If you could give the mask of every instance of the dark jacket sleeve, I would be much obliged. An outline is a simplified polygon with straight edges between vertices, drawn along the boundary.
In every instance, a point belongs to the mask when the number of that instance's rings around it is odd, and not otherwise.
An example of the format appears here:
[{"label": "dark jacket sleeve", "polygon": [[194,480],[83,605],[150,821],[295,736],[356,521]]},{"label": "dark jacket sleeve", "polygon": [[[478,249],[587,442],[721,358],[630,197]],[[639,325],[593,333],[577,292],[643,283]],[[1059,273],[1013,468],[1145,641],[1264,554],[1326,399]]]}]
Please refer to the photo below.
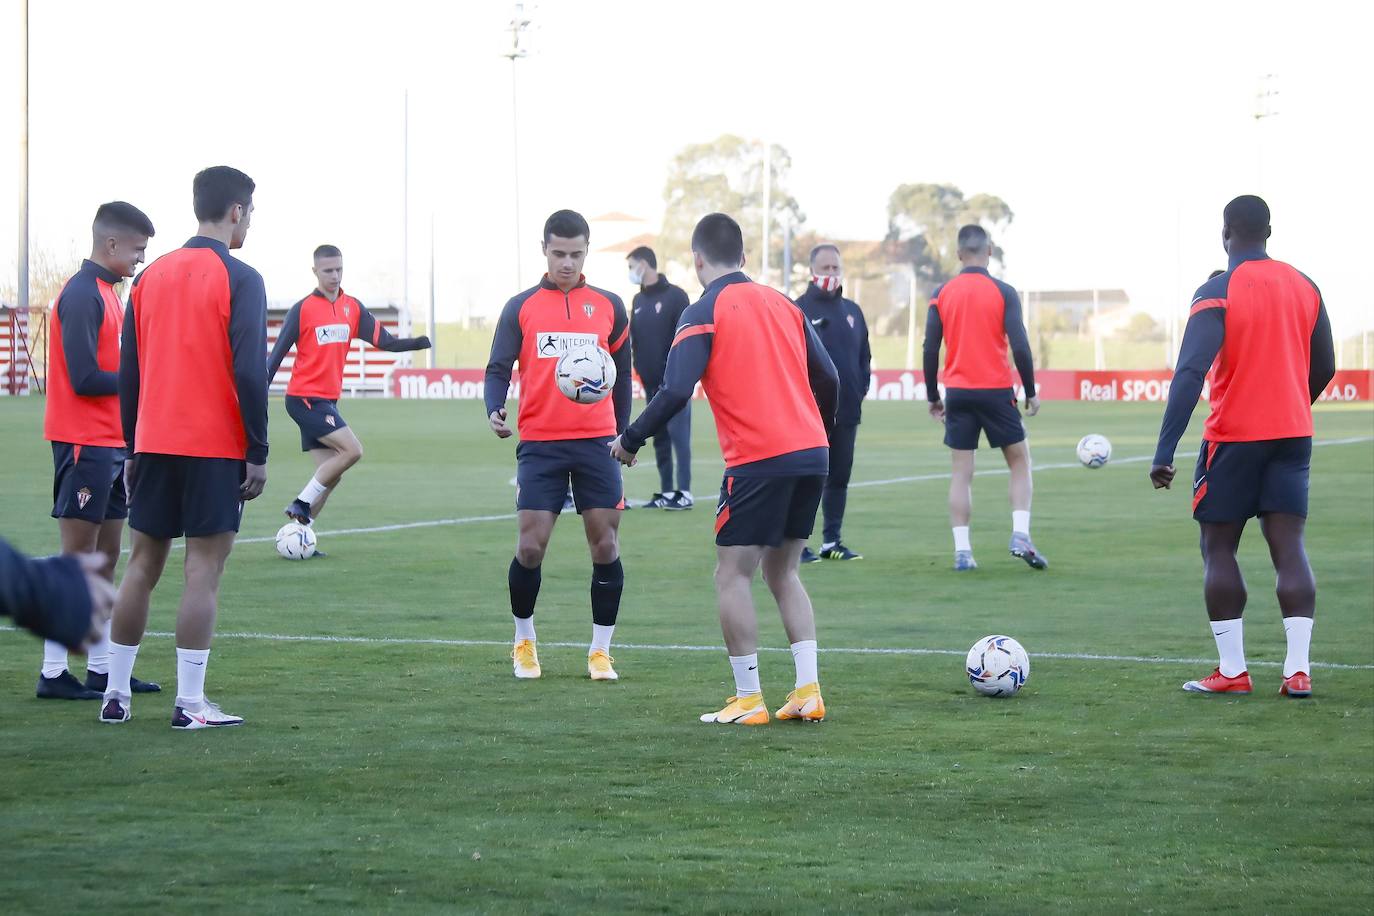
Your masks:
[{"label": "dark jacket sleeve", "polygon": [[267,371],[263,356],[266,351],[266,299],[264,281],[254,269],[244,269],[231,291],[229,327],[228,333],[240,413],[247,440],[245,459],[252,464],[266,464],[268,453]]},{"label": "dark jacket sleeve", "polygon": [[360,314],[356,339],[360,339],[380,349],[390,352],[404,352],[428,349],[431,345],[430,337],[426,336],[407,338],[399,338],[391,334],[366,307],[359,303]]},{"label": "dark jacket sleeve", "polygon": [[42,559],[29,559],[0,538],[0,615],[12,618],[15,624],[42,638],[54,640],[72,650],[78,649],[91,628],[92,608],[84,574],[75,557],[67,555]]},{"label": "dark jacket sleeve", "polygon": [[269,358],[266,373],[267,383],[270,385],[290,349],[298,342],[299,334],[300,313],[303,303],[297,302],[288,312]]},{"label": "dark jacket sleeve", "polygon": [[1186,324],[1153,461],[1153,465],[1172,465],[1177,445],[1185,431],[1201,394],[1205,378],[1224,342],[1225,326],[1225,308],[1218,306],[1200,310],[1192,315]]},{"label": "dark jacket sleeve", "polygon": [[121,335],[121,354],[118,378],[118,389],[122,424],[128,458],[135,455],[136,432],[141,382],[134,302],[139,290],[136,282],[131,292],[129,305],[126,309]]},{"label": "dark jacket sleeve", "polygon": [[934,403],[941,399],[938,386],[939,359],[943,333],[942,324],[936,301],[932,299],[928,309],[924,343],[923,344],[923,371],[928,401]]},{"label": "dark jacket sleeve", "polygon": [[1309,386],[1310,400],[1314,403],[1334,377],[1336,369],[1333,333],[1327,312],[1323,301],[1319,306],[1318,315],[1311,335],[1310,346]]},{"label": "dark jacket sleeve", "polygon": [[[866,387],[871,378],[871,349],[869,331],[867,324],[861,309],[859,309],[859,320],[862,326],[862,332],[860,356],[860,368]],[[867,396],[867,388],[866,388],[861,397]]]},{"label": "dark jacket sleeve", "polygon": [[834,363],[818,336],[810,321],[803,319],[802,323],[806,340],[807,354],[807,367],[810,386],[814,395],[828,438],[834,426],[839,397],[839,375]]},{"label": "dark jacket sleeve", "polygon": [[1004,313],[1004,328],[1016,367],[1027,398],[1036,396],[1032,352],[1024,323],[1019,296],[1011,286],[1002,285],[1005,306]]},{"label": "dark jacket sleeve", "polygon": [[503,309],[496,328],[486,370],[484,386],[484,398],[487,415],[504,408],[515,363],[519,357],[523,341],[523,334],[519,319],[523,299],[516,298],[509,301]]},{"label": "dark jacket sleeve", "polygon": [[618,434],[623,433],[628,425],[632,408],[633,392],[632,346],[629,333],[629,318],[622,300],[617,296],[611,295],[614,315],[613,324],[609,340],[612,356],[618,374],[612,396]]},{"label": "dark jacket sleeve", "polygon": [[89,397],[115,395],[118,390],[118,372],[100,370],[98,363],[98,336],[104,322],[105,306],[102,300],[64,293],[56,307],[61,326],[61,344],[73,390],[77,395]]}]

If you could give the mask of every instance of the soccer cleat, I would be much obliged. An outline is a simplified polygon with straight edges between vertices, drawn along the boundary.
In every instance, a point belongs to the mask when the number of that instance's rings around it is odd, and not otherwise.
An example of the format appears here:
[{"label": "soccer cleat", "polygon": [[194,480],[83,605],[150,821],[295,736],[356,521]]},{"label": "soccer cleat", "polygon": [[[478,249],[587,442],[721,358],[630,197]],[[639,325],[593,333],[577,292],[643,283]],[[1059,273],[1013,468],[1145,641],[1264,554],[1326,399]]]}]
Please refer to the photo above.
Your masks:
[{"label": "soccer cleat", "polygon": [[172,728],[180,730],[193,730],[207,728],[216,728],[237,726],[243,724],[244,718],[224,713],[217,704],[212,703],[207,699],[197,708],[193,709],[179,705],[175,706],[171,722]]},{"label": "soccer cleat", "polygon": [[804,564],[818,562],[823,558],[811,550],[809,546],[805,546],[800,556],[800,562]]},{"label": "soccer cleat", "polygon": [[[108,673],[96,673],[88,671],[85,684],[88,689],[98,691],[103,695],[108,686]],[[161,688],[159,684],[152,682],[146,682],[134,677],[130,677],[131,693],[153,693],[160,692]]]},{"label": "soccer cleat", "polygon": [[311,555],[310,559],[323,559],[328,558],[329,554],[320,550],[317,548]]},{"label": "soccer cleat", "polygon": [[761,693],[742,697],[732,696],[725,707],[719,711],[701,715],[699,720],[705,723],[752,725],[761,725],[769,723],[769,716]]},{"label": "soccer cleat", "polygon": [[36,688],[36,697],[42,699],[85,700],[97,700],[102,698],[103,693],[85,686],[68,671],[64,671],[52,679],[40,675]]},{"label": "soccer cleat", "polygon": [[1306,673],[1299,671],[1284,679],[1283,683],[1280,689],[1280,695],[1292,698],[1303,698],[1310,697],[1312,693],[1311,677]]},{"label": "soccer cleat", "polygon": [[527,639],[516,641],[511,653],[515,677],[522,679],[533,679],[541,677],[541,671],[534,640]]},{"label": "soccer cleat", "polygon": [[1013,533],[1009,545],[1009,551],[1012,556],[1022,559],[1033,569],[1042,570],[1048,568],[1048,561],[1036,551],[1035,546],[1027,534]]},{"label": "soccer cleat", "polygon": [[121,724],[131,720],[131,701],[115,696],[106,697],[98,718],[101,722],[107,724]]},{"label": "soccer cleat", "polygon": [[818,683],[812,682],[789,693],[785,704],[776,711],[776,718],[780,720],[797,720],[819,722],[824,719],[826,712]]},{"label": "soccer cleat", "polygon": [[642,508],[649,509],[665,509],[670,497],[662,493],[655,493],[651,498],[642,504]]},{"label": "soccer cleat", "polygon": [[863,559],[862,555],[855,552],[844,546],[842,543],[837,542],[831,545],[823,545],[820,554],[821,558],[827,560],[859,560]]},{"label": "soccer cleat", "polygon": [[1183,691],[1213,694],[1227,693],[1241,695],[1251,694],[1253,687],[1251,679],[1247,672],[1242,672],[1237,676],[1229,677],[1222,674],[1218,668],[1211,674],[1200,680],[1186,682],[1183,686]]},{"label": "soccer cleat", "polygon": [[588,656],[588,669],[589,677],[593,680],[599,680],[614,681],[618,680],[618,675],[612,665],[614,660],[606,651],[598,649],[592,651]]},{"label": "soccer cleat", "polygon": [[978,566],[971,551],[960,550],[955,552],[954,563],[953,569],[957,572],[976,570]]},{"label": "soccer cleat", "polygon": [[291,503],[283,512],[289,518],[303,525],[309,526],[312,522],[310,505],[299,498],[295,498]]},{"label": "soccer cleat", "polygon": [[666,498],[663,508],[670,511],[681,511],[693,509],[694,501],[690,493],[685,491],[677,491]]}]

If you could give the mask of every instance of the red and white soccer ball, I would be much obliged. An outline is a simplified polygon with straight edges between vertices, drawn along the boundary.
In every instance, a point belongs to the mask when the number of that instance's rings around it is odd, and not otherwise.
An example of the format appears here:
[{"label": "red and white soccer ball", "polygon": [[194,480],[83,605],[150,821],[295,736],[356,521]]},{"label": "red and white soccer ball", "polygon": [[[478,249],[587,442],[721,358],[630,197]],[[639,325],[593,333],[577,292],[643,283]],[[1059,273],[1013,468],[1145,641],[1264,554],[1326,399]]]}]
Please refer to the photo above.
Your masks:
[{"label": "red and white soccer ball", "polygon": [[291,560],[302,560],[310,558],[316,551],[316,536],[312,529],[308,526],[292,521],[283,526],[276,534],[275,543],[277,551],[282,557]]},{"label": "red and white soccer ball", "polygon": [[602,401],[611,393],[617,378],[617,370],[612,357],[607,351],[594,344],[585,344],[572,347],[559,357],[555,369],[555,378],[559,391],[567,398],[578,403],[591,404]]},{"label": "red and white soccer ball", "polygon": [[966,671],[971,684],[978,693],[993,697],[1003,697],[1012,695],[1019,691],[1028,680],[1030,669],[1028,654],[1018,641],[1006,635],[990,635],[977,641],[968,652],[966,663]]}]

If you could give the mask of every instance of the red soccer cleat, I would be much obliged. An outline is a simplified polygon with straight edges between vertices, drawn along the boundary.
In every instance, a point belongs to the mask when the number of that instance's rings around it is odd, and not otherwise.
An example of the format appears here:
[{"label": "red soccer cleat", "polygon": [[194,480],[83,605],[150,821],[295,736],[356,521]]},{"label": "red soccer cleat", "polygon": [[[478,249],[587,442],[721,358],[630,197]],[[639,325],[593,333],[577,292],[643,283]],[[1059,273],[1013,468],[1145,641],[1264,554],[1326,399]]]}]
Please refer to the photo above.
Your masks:
[{"label": "red soccer cleat", "polygon": [[1247,672],[1241,672],[1238,676],[1228,677],[1222,674],[1219,668],[1214,670],[1212,674],[1200,680],[1190,681],[1182,685],[1185,691],[1211,694],[1222,693],[1243,695],[1250,694],[1253,688],[1251,679]]},{"label": "red soccer cleat", "polygon": [[1299,671],[1289,677],[1285,678],[1280,690],[1280,695],[1295,698],[1303,698],[1310,697],[1312,693],[1311,678],[1307,673]]}]

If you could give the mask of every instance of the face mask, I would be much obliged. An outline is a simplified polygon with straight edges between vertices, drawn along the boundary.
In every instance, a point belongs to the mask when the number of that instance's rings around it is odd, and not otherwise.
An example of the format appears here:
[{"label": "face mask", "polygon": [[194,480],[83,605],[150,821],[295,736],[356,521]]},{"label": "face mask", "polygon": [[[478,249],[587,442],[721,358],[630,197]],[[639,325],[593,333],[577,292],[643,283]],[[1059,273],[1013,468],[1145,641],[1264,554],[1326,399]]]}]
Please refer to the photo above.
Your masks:
[{"label": "face mask", "polygon": [[630,269],[628,273],[628,277],[630,284],[637,286],[642,285],[644,273],[642,269],[638,270]]},{"label": "face mask", "polygon": [[832,292],[840,288],[842,278],[838,275],[822,276],[812,276],[812,282],[823,292]]}]

